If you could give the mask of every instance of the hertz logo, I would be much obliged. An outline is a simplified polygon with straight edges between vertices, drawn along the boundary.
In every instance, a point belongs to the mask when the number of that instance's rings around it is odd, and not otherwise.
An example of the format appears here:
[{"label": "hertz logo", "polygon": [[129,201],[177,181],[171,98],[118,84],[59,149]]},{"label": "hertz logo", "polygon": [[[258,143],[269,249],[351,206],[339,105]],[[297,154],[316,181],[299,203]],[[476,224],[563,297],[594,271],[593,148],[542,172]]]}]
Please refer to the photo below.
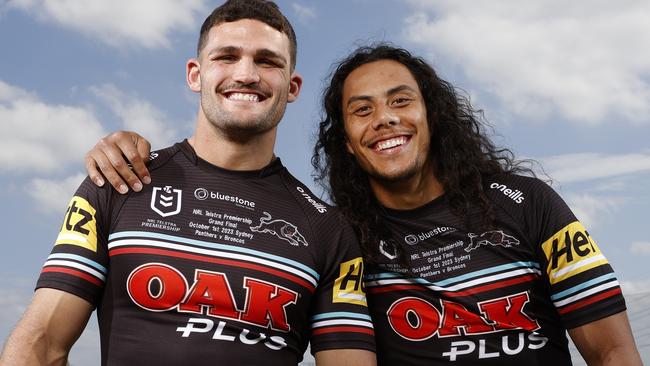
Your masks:
[{"label": "hertz logo", "polygon": [[542,248],[549,262],[547,269],[551,284],[554,284],[568,278],[598,266],[609,263],[596,244],[590,237],[588,233],[579,221],[575,221],[558,231],[550,238],[542,244]]},{"label": "hertz logo", "polygon": [[333,299],[333,303],[350,303],[365,306],[367,306],[363,277],[363,273],[364,267],[362,259],[359,257],[340,264],[340,273],[334,284]]},{"label": "hertz logo", "polygon": [[86,199],[75,195],[71,200],[68,206],[63,224],[56,240],[55,245],[66,244],[79,246],[97,252],[97,232],[95,216],[96,211]]}]

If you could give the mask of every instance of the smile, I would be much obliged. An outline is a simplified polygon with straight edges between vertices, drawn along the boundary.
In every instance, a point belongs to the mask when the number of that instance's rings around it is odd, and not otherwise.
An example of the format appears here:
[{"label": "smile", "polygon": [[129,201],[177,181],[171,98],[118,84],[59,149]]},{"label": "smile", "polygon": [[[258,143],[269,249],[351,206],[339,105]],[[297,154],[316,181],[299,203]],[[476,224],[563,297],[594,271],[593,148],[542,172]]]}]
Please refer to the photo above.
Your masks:
[{"label": "smile", "polygon": [[259,102],[261,100],[260,99],[259,95],[255,94],[243,93],[237,92],[235,93],[231,93],[226,95],[227,99],[233,101]]},{"label": "smile", "polygon": [[396,137],[379,141],[378,142],[374,144],[374,150],[378,151],[382,151],[394,148],[400,146],[404,145],[408,141],[408,137],[406,136],[398,136]]}]

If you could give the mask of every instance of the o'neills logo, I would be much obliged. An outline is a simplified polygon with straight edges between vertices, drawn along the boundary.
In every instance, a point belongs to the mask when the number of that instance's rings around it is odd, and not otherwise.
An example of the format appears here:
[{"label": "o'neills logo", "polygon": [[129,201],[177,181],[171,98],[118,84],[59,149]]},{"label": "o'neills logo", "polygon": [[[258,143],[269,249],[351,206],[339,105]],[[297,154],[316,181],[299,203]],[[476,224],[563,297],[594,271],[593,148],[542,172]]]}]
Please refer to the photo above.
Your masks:
[{"label": "o'neills logo", "polygon": [[328,211],[327,210],[326,206],[312,198],[302,187],[297,186],[296,188],[298,192],[300,192],[303,197],[320,213],[325,213]]},{"label": "o'neills logo", "polygon": [[204,188],[197,188],[194,192],[195,198],[199,200],[214,199],[235,203],[237,205],[246,207],[251,208],[255,208],[256,203],[239,197],[220,193],[221,192],[209,191]]},{"label": "o'neills logo", "polygon": [[505,195],[514,201],[518,204],[521,204],[524,200],[525,199],[522,192],[518,190],[514,190],[507,187],[506,185],[497,183],[496,182],[489,185],[491,189],[496,189],[500,191]]}]

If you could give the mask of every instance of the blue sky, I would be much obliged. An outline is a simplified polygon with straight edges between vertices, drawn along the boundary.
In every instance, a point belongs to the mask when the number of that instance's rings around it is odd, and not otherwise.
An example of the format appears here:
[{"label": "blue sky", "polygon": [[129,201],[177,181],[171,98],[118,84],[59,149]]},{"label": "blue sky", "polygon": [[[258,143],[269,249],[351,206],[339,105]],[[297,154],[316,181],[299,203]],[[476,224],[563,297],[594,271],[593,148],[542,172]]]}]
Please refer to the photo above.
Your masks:
[{"label": "blue sky", "polygon": [[[299,100],[288,107],[279,132],[276,153],[297,177],[313,187],[309,158],[319,112],[318,98],[332,62],[343,57],[357,45],[387,40],[407,48],[428,60],[441,76],[469,94],[475,107],[481,108],[494,128],[496,144],[511,147],[517,156],[539,160],[554,181],[553,187],[565,198],[614,266],[626,294],[650,291],[650,239],[645,231],[650,203],[650,23],[650,5],[647,1],[557,0],[521,1],[397,0],[296,1],[284,0],[277,2],[295,26],[299,44],[297,70],[305,77]],[[39,270],[52,245],[71,194],[83,178],[83,154],[103,135],[115,129],[133,129],[152,139],[154,148],[161,148],[192,134],[198,99],[185,85],[184,62],[194,55],[196,39],[201,22],[217,3],[203,0],[59,0],[0,0],[0,201],[3,254],[0,258],[0,309],[0,341],[4,340],[28,301]],[[95,360],[96,329],[78,344],[73,360],[83,365]]]}]

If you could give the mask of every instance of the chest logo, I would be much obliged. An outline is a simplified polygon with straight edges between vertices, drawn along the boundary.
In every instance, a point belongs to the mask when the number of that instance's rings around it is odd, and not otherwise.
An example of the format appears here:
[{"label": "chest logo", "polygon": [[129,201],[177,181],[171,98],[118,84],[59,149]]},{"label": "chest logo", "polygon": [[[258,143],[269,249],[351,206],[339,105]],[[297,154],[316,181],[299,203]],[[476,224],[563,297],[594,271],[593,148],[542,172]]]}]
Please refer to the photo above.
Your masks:
[{"label": "chest logo", "polygon": [[470,242],[468,246],[463,249],[467,252],[469,252],[480,247],[482,245],[501,246],[505,248],[509,248],[515,245],[519,245],[520,242],[516,237],[505,234],[502,230],[495,230],[493,231],[488,231],[480,234],[468,233],[468,237],[470,238]]},{"label": "chest logo", "polygon": [[308,247],[308,243],[295,225],[284,220],[280,219],[272,219],[272,216],[268,212],[264,212],[264,216],[260,218],[260,222],[259,225],[250,227],[250,231],[261,233],[268,233],[288,242],[292,245],[297,246],[301,244]]},{"label": "chest logo", "polygon": [[153,211],[164,217],[172,216],[177,214],[181,211],[182,190],[178,189],[174,189],[170,186],[166,186],[164,187],[154,187],[152,193],[150,206]]}]

